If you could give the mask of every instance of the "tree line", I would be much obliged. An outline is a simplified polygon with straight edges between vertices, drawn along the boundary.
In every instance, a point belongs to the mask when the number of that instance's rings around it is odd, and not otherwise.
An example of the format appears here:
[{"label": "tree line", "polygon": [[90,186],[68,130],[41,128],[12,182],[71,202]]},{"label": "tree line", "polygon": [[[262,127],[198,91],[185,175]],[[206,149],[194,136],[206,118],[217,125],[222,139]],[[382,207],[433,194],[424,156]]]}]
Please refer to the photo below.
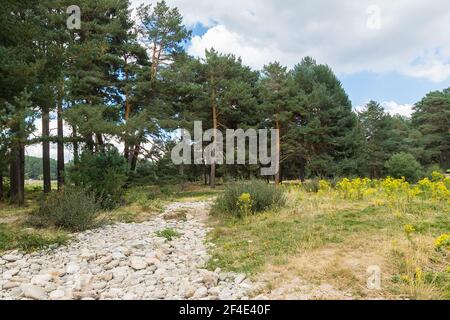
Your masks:
[{"label": "tree line", "polygon": [[[163,176],[176,177],[182,181],[203,179],[213,187],[217,177],[250,177],[258,175],[259,168],[251,165],[221,166],[203,164],[174,166],[170,161],[170,149],[174,144],[172,132],[180,128],[191,129],[194,121],[203,121],[204,127],[221,129],[276,128],[280,133],[276,142],[280,152],[281,170],[273,179],[278,183],[285,179],[304,179],[309,177],[360,176],[380,177],[385,174],[385,162],[393,155],[402,151],[409,153],[424,166],[438,165],[445,169],[450,168],[450,89],[430,93],[415,105],[412,119],[388,115],[377,102],[371,101],[362,112],[354,112],[351,103],[340,82],[330,67],[317,63],[313,58],[305,57],[291,71],[276,61],[257,71],[245,66],[239,57],[219,53],[213,49],[207,50],[204,58],[194,58],[184,51],[192,35],[177,8],[170,8],[163,0],[154,5],[140,5],[133,20],[129,0],[78,0],[81,11],[81,29],[68,29],[66,8],[73,4],[66,0],[23,1],[3,0],[0,15],[0,172],[0,197],[4,197],[4,181],[9,181],[8,196],[13,203],[24,204],[25,147],[34,144],[42,144],[43,189],[46,194],[51,191],[50,143],[57,143],[57,170],[58,189],[62,189],[65,182],[64,148],[72,148],[74,166],[80,161],[82,153],[104,154],[118,141],[124,148],[120,151],[127,164],[131,179],[146,176],[159,182]],[[53,114],[57,121],[57,135],[51,134],[49,124]],[[36,136],[34,126],[37,120],[42,121],[42,131]]]}]

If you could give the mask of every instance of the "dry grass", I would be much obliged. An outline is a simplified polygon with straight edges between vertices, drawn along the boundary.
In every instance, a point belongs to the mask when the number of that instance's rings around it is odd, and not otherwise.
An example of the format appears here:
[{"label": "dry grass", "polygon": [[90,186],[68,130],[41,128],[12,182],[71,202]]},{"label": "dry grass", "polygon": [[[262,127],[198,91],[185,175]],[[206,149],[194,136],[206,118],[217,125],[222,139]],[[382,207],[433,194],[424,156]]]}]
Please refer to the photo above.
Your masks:
[{"label": "dry grass", "polygon": [[[239,221],[234,219],[214,220],[215,229],[209,237],[216,245],[210,265],[211,269],[218,266],[228,270],[246,272],[256,280],[266,283],[266,288],[261,291],[272,298],[285,298],[346,299],[350,296],[359,299],[450,299],[449,256],[435,251],[434,239],[443,233],[450,231],[449,208],[445,203],[417,201],[408,205],[402,215],[394,215],[384,198],[372,198],[368,200],[354,201],[340,199],[332,192],[309,193],[290,187],[288,206],[279,212],[268,212]],[[368,266],[380,266],[382,279],[381,291],[367,289]],[[416,230],[412,235],[405,234],[404,224],[412,224]],[[417,270],[423,273],[419,280]],[[327,287],[328,296],[322,288]]]}]

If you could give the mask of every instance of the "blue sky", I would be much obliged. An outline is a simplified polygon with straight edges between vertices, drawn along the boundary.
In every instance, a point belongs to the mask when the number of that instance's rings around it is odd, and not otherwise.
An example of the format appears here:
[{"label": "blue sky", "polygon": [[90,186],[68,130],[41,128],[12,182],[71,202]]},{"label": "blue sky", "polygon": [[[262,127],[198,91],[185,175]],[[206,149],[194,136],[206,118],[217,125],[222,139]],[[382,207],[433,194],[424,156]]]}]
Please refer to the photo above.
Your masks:
[{"label": "blue sky", "polygon": [[[413,104],[419,101],[428,92],[450,87],[450,11],[450,2],[446,0],[342,0],[338,1],[326,0],[230,0],[226,1],[198,0],[166,0],[169,6],[178,7],[187,26],[193,30],[193,37],[187,45],[187,50],[191,55],[203,57],[205,49],[214,48],[221,53],[231,53],[242,58],[243,63],[255,69],[260,69],[269,62],[278,61],[290,68],[307,56],[311,56],[319,63],[328,64],[335,72],[341,81],[355,108],[359,108],[372,99],[382,103],[389,112],[409,116]],[[134,5],[157,2],[152,0],[132,0]]]},{"label": "blue sky", "polygon": [[[385,72],[379,73],[367,71],[363,71],[349,74],[337,74],[343,86],[350,98],[355,109],[365,105],[368,101],[373,100],[383,103],[391,102],[395,102],[400,105],[413,105],[422,99],[425,95],[431,91],[444,89],[450,87],[450,77],[443,81],[436,82],[426,78],[421,78],[404,75],[397,72]],[[199,22],[190,28],[194,37],[203,37],[211,27],[207,27]],[[190,40],[186,47],[188,48],[192,44]]]}]

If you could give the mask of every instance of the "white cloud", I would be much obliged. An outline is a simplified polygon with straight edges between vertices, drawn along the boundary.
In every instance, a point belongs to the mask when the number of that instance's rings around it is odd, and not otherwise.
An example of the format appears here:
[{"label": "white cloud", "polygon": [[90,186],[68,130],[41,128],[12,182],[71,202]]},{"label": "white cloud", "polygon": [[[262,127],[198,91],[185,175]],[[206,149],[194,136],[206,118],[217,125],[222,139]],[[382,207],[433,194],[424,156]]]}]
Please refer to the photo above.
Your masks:
[{"label": "white cloud", "polygon": [[[189,52],[201,56],[205,48],[215,47],[219,51],[240,55],[246,64],[258,68],[273,60],[278,60],[288,66],[293,66],[308,54],[320,62],[328,64],[341,74],[349,74],[363,71],[382,72],[397,72],[410,76],[424,78],[437,82],[447,79],[450,75],[450,3],[446,0],[425,1],[421,0],[364,0],[360,1],[348,0],[335,1],[323,0],[310,1],[306,0],[233,0],[223,1],[199,0],[167,0],[169,6],[178,6],[188,26],[200,22],[211,28],[205,35],[195,37]],[[379,28],[368,28],[369,13],[367,9],[374,4],[380,8],[380,21]],[[145,1],[133,0],[134,5]]]},{"label": "white cloud", "polygon": [[[384,110],[391,115],[398,115],[406,117],[411,117],[413,110],[414,105],[412,104],[400,104],[394,101],[387,101],[380,103]],[[355,111],[360,112],[364,110],[365,109],[365,105],[360,105],[355,107],[354,108]]]},{"label": "white cloud", "polygon": [[407,117],[411,116],[413,112],[413,105],[411,104],[397,104],[399,103],[392,101],[388,101],[390,102],[384,102],[380,104],[384,107],[385,111],[392,115],[399,115]]}]

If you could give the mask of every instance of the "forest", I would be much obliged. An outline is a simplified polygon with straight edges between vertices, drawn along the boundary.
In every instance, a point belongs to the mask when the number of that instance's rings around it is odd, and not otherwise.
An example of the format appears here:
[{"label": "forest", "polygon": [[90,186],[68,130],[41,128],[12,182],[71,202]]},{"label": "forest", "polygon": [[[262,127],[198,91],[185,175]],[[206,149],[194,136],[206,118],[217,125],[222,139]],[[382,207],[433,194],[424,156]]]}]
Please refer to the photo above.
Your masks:
[{"label": "forest", "polygon": [[[82,153],[101,154],[121,144],[119,152],[126,159],[129,175],[146,176],[152,182],[168,179],[202,180],[207,171],[206,183],[214,183],[209,177],[217,170],[217,177],[249,177],[258,175],[258,169],[249,166],[208,168],[202,165],[188,166],[182,169],[172,166],[166,156],[173,140],[170,133],[181,128],[191,128],[193,120],[202,121],[208,128],[278,128],[280,132],[280,180],[325,177],[359,176],[377,178],[390,174],[402,176],[403,172],[388,171],[385,163],[393,156],[402,154],[406,165],[420,171],[410,175],[422,174],[431,166],[446,171],[450,166],[449,111],[450,91],[432,92],[417,103],[411,119],[388,115],[376,101],[370,102],[362,112],[354,112],[350,100],[330,67],[318,63],[311,57],[299,58],[299,62],[291,71],[274,61],[258,71],[246,67],[238,57],[218,53],[213,49],[207,51],[205,59],[193,58],[183,51],[191,35],[177,9],[160,2],[154,8],[148,5],[138,8],[136,23],[132,20],[128,1],[104,1],[82,3],[84,15],[83,28],[70,30],[66,27],[67,5],[64,1],[20,2],[6,0],[2,20],[1,59],[1,142],[2,180],[10,178],[10,197],[17,203],[24,203],[24,147],[33,144],[42,144],[44,191],[48,193],[51,177],[49,144],[58,143],[58,188],[64,184],[65,170],[64,147],[70,147],[73,153],[73,162],[77,164]],[[50,116],[56,115],[58,126],[57,134],[49,134]],[[42,120],[42,132],[32,135],[36,119]]]},{"label": "forest", "polygon": [[[318,62],[312,57],[298,57],[298,62],[292,69],[282,65],[276,57],[261,70],[255,70],[245,65],[239,56],[221,53],[213,48],[206,50],[204,59],[192,56],[185,52],[193,33],[184,23],[182,13],[162,0],[154,4],[145,4],[132,11],[129,0],[78,0],[82,18],[80,28],[68,28],[72,13],[66,10],[74,1],[62,0],[3,0],[0,21],[0,198],[3,207],[18,213],[31,207],[32,217],[26,222],[36,227],[57,226],[57,233],[25,245],[25,249],[40,247],[40,241],[64,242],[60,229],[79,232],[88,228],[93,218],[110,211],[120,215],[120,221],[136,219],[135,209],[141,214],[161,209],[165,204],[191,197],[218,197],[213,208],[216,212],[228,212],[247,221],[243,225],[221,221],[210,237],[223,251],[213,253],[210,269],[223,268],[236,272],[259,272],[269,257],[275,259],[303,241],[315,241],[310,248],[346,238],[350,231],[367,231],[363,225],[386,230],[371,219],[379,217],[387,229],[395,227],[410,240],[416,231],[426,233],[430,241],[443,234],[442,242],[448,243],[448,215],[450,159],[450,88],[430,92],[414,105],[414,112],[410,118],[388,113],[378,101],[370,101],[360,110],[356,110],[339,79],[330,66]],[[194,121],[202,121],[204,129],[278,129],[277,142],[281,169],[273,176],[260,176],[261,165],[173,164],[170,157],[172,148],[180,141],[179,130],[193,130]],[[447,256],[429,273],[442,280],[429,292],[413,282],[404,281],[408,297],[443,297],[449,288],[443,279]],[[256,213],[286,206],[286,202],[297,210],[309,209],[325,214],[319,217],[291,216],[293,212],[257,219]],[[251,260],[246,260],[248,247],[240,248],[239,234],[261,245],[257,233],[272,235],[264,247],[255,247]],[[24,238],[17,239],[2,226],[0,232],[6,244],[0,245],[0,250],[16,249]],[[38,145],[42,150],[42,160],[26,156],[27,147]],[[170,240],[180,235],[169,227],[158,234]],[[419,196],[425,218],[409,220],[411,212],[419,211]],[[413,278],[418,268],[408,267],[408,272],[398,272],[399,284],[404,273]],[[51,144],[58,146],[55,161],[50,156]],[[28,179],[39,180],[37,187],[30,191]],[[331,219],[329,211],[346,213]],[[310,234],[306,226],[321,233],[317,237]],[[278,242],[281,236],[288,234],[288,243]],[[354,201],[367,201],[362,209]],[[52,120],[56,122],[57,130],[50,130]],[[377,209],[391,214],[389,220]],[[332,240],[327,231],[338,233]],[[355,217],[351,210],[363,210]],[[297,219],[305,219],[303,224],[296,224]],[[203,296],[194,290],[196,299]],[[365,214],[375,209],[371,217]]]}]

